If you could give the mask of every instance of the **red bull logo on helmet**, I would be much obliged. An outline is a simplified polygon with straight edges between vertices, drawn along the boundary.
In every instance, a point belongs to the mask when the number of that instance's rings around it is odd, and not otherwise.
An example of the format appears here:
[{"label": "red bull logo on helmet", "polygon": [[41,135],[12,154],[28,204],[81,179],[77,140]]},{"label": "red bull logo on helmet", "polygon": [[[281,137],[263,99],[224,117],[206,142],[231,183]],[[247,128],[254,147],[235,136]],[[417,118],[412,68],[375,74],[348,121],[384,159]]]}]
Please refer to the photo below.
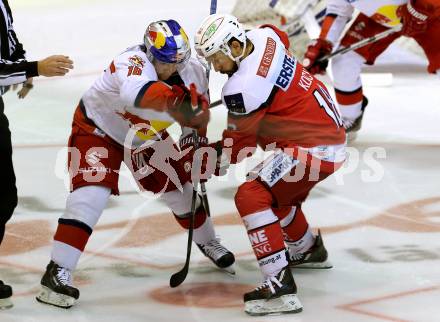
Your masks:
[{"label": "red bull logo on helmet", "polygon": [[188,37],[182,27],[174,20],[168,20],[166,21],[162,20],[160,21],[154,22],[149,25],[144,38],[147,50],[151,55],[154,58],[163,63],[180,63],[186,61],[191,55],[191,51]]},{"label": "red bull logo on helmet", "polygon": [[160,49],[165,45],[166,41],[166,36],[162,33],[158,31],[149,30],[149,37],[153,46],[158,49]]}]

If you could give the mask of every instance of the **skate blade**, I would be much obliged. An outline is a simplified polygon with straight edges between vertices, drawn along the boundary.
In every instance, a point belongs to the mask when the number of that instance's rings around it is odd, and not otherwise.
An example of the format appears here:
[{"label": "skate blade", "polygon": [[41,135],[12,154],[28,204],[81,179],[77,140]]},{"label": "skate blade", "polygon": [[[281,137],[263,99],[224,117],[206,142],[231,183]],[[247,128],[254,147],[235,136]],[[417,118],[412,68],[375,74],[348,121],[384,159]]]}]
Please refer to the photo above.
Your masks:
[{"label": "skate blade", "polygon": [[37,295],[36,300],[41,303],[48,304],[62,308],[66,308],[67,309],[71,307],[75,304],[75,298],[69,296],[64,294],[57,293],[48,288],[44,286],[42,286],[42,288],[39,294]]},{"label": "skate blade", "polygon": [[289,265],[289,267],[295,269],[295,268],[304,269],[329,269],[333,268],[333,266],[329,261],[325,261],[323,262],[315,262],[305,263],[297,265]]},{"label": "skate blade", "polygon": [[299,300],[295,294],[291,294],[285,295],[274,299],[266,300],[257,300],[245,302],[245,312],[250,315],[253,316],[274,315],[298,313],[302,311],[303,307]]},{"label": "skate blade", "polygon": [[13,307],[13,303],[11,302],[10,298],[6,298],[4,299],[0,299],[0,310],[5,309],[9,309]]},{"label": "skate blade", "polygon": [[229,266],[224,268],[220,268],[220,270],[228,274],[229,275],[234,276],[236,273],[235,269],[235,265],[233,264]]}]

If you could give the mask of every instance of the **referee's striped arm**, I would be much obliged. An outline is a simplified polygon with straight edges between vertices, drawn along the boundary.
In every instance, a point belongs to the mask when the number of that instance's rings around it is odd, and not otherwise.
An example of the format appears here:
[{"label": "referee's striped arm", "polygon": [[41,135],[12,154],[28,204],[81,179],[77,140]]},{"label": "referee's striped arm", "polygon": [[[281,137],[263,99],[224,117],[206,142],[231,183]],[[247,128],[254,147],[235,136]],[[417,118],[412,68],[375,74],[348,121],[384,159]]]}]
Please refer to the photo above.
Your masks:
[{"label": "referee's striped arm", "polygon": [[38,76],[38,62],[36,61],[29,62],[24,60],[14,62],[6,60],[0,59],[0,86],[5,86],[14,84],[18,84],[24,82],[28,78]]}]

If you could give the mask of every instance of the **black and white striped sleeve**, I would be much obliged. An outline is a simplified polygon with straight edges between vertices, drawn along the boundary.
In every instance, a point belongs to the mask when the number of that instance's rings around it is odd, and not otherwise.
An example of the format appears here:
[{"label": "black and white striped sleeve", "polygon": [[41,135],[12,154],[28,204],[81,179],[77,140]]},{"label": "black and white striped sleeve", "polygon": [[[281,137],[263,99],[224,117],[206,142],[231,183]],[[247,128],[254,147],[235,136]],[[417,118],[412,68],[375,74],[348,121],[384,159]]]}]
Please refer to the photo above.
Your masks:
[{"label": "black and white striped sleeve", "polygon": [[38,76],[38,61],[29,62],[25,60],[21,60],[14,62],[2,59],[0,62],[0,86],[4,86],[22,83],[28,78]]},{"label": "black and white striped sleeve", "polygon": [[10,60],[13,61],[17,61],[21,59],[26,59],[25,54],[26,53],[23,47],[23,46],[18,39],[15,32],[13,28],[9,30],[9,43],[13,45],[14,49],[13,53],[11,55]]}]

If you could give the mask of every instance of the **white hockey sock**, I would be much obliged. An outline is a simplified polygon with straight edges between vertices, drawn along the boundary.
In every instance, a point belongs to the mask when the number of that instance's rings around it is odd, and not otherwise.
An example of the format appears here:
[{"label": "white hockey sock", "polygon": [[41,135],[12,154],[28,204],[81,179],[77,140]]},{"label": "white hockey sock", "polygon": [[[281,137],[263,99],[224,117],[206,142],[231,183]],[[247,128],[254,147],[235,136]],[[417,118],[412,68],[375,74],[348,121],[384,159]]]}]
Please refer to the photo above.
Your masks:
[{"label": "white hockey sock", "polygon": [[206,217],[205,221],[201,226],[194,230],[193,235],[193,240],[198,244],[205,244],[212,240],[216,238],[214,227],[212,221],[210,217]]},{"label": "white hockey sock", "polygon": [[294,242],[286,242],[288,246],[289,254],[292,256],[296,254],[303,253],[310,249],[314,244],[315,240],[315,237],[312,232],[310,228],[308,228],[306,232],[302,238]]},{"label": "white hockey sock", "polygon": [[354,104],[346,105],[339,104],[340,109],[343,119],[346,119],[354,121],[355,119],[361,115],[362,103],[362,101],[359,102]]},{"label": "white hockey sock", "polygon": [[[70,193],[67,199],[65,212],[60,219],[68,221],[74,221],[93,229],[105,208],[111,192],[109,188],[101,186],[86,186],[77,189]],[[51,259],[60,266],[64,267],[70,270],[74,270],[82,253],[81,250],[61,240],[55,240],[51,254]]]},{"label": "white hockey sock", "polygon": [[288,264],[285,254],[285,247],[282,230],[277,217],[270,208],[263,211],[248,215],[247,215],[242,218],[248,232],[248,236],[259,264],[261,270],[265,278],[269,276],[274,276],[283,268]]},{"label": "white hockey sock", "polygon": [[[175,214],[179,216],[190,212],[191,208],[192,195],[193,191],[192,185],[190,183],[186,183],[183,187],[183,191],[175,190],[165,193],[160,197]],[[196,207],[200,204],[200,198],[198,198]]]},{"label": "white hockey sock", "polygon": [[[160,198],[165,201],[168,206],[177,216],[189,213],[191,210],[192,186],[190,183],[186,183],[183,187],[183,192],[176,190],[165,193]],[[211,218],[207,217],[203,224],[199,227],[194,230],[193,239],[196,243],[201,244],[205,244],[211,240],[216,238],[214,227]],[[196,208],[200,207],[202,202],[198,195],[196,203]]]}]

